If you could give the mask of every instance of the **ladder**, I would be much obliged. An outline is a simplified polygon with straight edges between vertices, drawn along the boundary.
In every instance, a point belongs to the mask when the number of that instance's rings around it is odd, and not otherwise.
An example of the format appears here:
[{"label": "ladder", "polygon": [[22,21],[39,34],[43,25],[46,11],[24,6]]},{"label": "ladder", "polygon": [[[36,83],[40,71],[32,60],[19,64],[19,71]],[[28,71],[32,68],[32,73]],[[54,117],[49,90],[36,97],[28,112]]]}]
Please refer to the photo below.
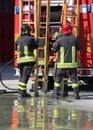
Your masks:
[{"label": "ladder", "polygon": [[71,5],[67,4],[66,0],[64,0],[64,5],[63,3],[62,11],[61,20],[62,24],[66,23],[67,20],[70,19],[70,22],[73,28],[73,32],[76,37],[79,35],[79,9],[80,11],[79,4],[79,0],[77,0],[72,4],[74,5]]},{"label": "ladder", "polygon": [[37,37],[37,31],[36,28],[37,30],[37,25],[35,21],[36,21],[37,17],[37,11],[36,13],[35,8],[37,8],[37,1],[35,0],[36,1],[32,0],[19,0],[20,11],[19,16],[19,32],[21,32],[21,26],[24,25],[29,25],[31,28],[31,35],[35,36],[36,39]]},{"label": "ladder", "polygon": [[[49,19],[50,15],[50,0],[46,0],[46,3],[44,4],[42,4],[42,0],[20,0],[19,3],[20,7],[19,22],[19,32],[21,32],[21,26],[25,24],[29,25],[31,28],[31,35],[33,35],[36,39],[36,41],[37,39],[39,44],[40,39],[44,39],[44,41],[45,45],[42,47],[39,46],[38,49],[35,50],[36,64],[34,72],[34,76],[33,76],[29,78],[35,82],[34,93],[35,91],[35,96],[38,96],[37,92],[38,90],[38,82],[42,82],[44,86],[44,92],[47,93],[48,77],[48,64],[49,42],[49,23],[50,17]],[[43,71],[43,75],[42,78],[39,78],[38,73],[41,69]],[[44,56],[43,58],[39,57],[39,51],[44,51]],[[40,62],[44,61],[43,67],[40,67],[39,60]],[[41,36],[40,34],[43,29],[44,33],[44,36]],[[45,10],[44,9],[45,13],[43,14],[42,15],[42,10],[43,6]],[[44,25],[40,23],[43,22],[40,20],[45,19],[44,23],[45,23]]]},{"label": "ladder", "polygon": [[[39,67],[35,70],[37,70],[37,74],[38,74],[38,70],[43,72],[43,75],[41,79],[43,90],[46,94],[47,93],[48,79],[48,68],[49,62],[48,64],[49,56],[49,31],[50,15],[50,0],[46,0],[45,4],[44,2],[43,4],[43,0],[39,0],[38,7],[39,5],[38,10],[38,16],[39,16],[37,20],[38,20],[38,36],[39,46],[37,50],[37,56],[36,54],[37,60],[37,65],[35,66]],[[42,53],[43,53],[43,56],[39,54]],[[40,80],[39,77],[38,80]]]}]

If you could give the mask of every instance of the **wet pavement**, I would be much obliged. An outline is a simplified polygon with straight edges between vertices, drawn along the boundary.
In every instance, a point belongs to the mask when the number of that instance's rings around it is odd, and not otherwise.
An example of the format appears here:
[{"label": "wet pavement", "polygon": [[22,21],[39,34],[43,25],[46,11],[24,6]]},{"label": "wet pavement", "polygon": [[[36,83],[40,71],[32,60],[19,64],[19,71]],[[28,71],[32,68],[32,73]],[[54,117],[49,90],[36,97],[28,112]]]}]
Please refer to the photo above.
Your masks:
[{"label": "wet pavement", "polygon": [[[5,87],[0,83],[0,130],[93,130],[93,92],[89,92],[81,91],[80,94],[80,100],[75,100],[72,92],[69,92],[69,96],[66,98],[61,98],[57,100],[55,99],[50,99],[49,97],[52,91],[52,90],[45,94],[40,90],[39,91],[40,96],[38,98],[34,97],[34,93],[33,92],[29,93],[33,96],[30,98],[24,98],[22,99],[17,97],[17,93],[15,93],[12,89],[17,89],[18,83],[18,77],[19,76],[15,75],[15,71],[12,64],[3,72],[2,76],[2,80],[5,85],[11,89],[9,89]],[[28,91],[31,86],[31,84],[29,80],[28,87]],[[6,93],[2,93],[2,90],[6,90]]]},{"label": "wet pavement", "polygon": [[[93,110],[83,110],[82,108],[76,109],[75,107],[71,106],[72,102],[76,103],[81,102],[83,102],[83,100],[79,101],[73,100],[59,99],[61,100],[51,100],[48,96],[40,95],[40,97],[36,98],[33,95],[32,98],[17,98],[17,97],[16,93],[12,94],[12,93],[10,94],[1,94],[0,97],[0,130],[31,130],[29,129],[34,130],[93,130]],[[65,104],[67,103],[68,105]]]}]

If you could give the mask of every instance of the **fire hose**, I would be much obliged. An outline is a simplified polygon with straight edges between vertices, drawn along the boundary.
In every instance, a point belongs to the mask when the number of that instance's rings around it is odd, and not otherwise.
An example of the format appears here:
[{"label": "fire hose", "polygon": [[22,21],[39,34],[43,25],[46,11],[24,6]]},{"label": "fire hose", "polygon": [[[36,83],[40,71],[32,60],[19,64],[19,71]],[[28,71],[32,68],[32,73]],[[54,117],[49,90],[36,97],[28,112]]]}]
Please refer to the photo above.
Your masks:
[{"label": "fire hose", "polygon": [[[3,86],[7,89],[10,90],[14,90],[12,92],[16,93],[17,91],[18,93],[18,89],[14,89],[9,87],[4,84],[2,77],[3,72],[15,59],[16,61],[17,56],[16,58],[14,58],[7,63],[3,66],[0,72],[0,81]],[[8,91],[6,90],[0,90],[0,93],[8,93]]]}]

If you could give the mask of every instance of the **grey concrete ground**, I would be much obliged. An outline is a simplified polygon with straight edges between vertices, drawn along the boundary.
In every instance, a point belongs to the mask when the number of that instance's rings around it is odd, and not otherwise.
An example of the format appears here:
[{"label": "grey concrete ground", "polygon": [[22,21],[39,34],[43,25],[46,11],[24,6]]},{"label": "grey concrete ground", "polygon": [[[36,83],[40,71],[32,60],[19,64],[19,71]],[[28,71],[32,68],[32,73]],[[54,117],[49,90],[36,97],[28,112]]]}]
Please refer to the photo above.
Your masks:
[{"label": "grey concrete ground", "polygon": [[[54,100],[52,102],[50,98],[50,102],[57,104],[55,103],[59,103],[59,107],[72,108],[80,110],[91,111],[93,111],[93,92],[89,92],[81,91],[80,94],[80,98],[82,99],[78,100],[74,100],[74,97],[72,92],[69,92],[69,96],[68,97],[63,99],[64,98],[58,99],[60,100]],[[2,92],[2,90],[7,90],[5,91],[9,92],[13,91],[11,89],[17,89],[18,87],[18,75],[16,74],[16,70],[14,68],[13,64],[11,64],[3,70],[2,75],[2,79],[1,77],[3,84],[4,82],[4,85],[10,88],[10,89],[5,88],[0,81],[0,92]],[[0,72],[4,66],[4,64],[0,64]],[[29,89],[31,85],[31,81],[29,81],[28,85],[28,89]],[[52,90],[46,94],[48,95],[46,96],[49,96],[51,94]],[[40,91],[40,93],[39,91],[40,95],[44,95],[45,94]]]}]

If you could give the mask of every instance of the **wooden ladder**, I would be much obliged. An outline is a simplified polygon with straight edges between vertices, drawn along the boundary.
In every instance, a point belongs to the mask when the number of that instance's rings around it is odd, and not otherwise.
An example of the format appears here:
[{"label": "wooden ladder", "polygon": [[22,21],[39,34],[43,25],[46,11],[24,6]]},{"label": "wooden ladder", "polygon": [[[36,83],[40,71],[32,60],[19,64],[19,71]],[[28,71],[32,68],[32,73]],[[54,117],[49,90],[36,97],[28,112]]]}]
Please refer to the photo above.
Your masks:
[{"label": "wooden ladder", "polygon": [[[48,78],[48,63],[49,47],[49,25],[50,17],[49,19],[50,15],[50,0],[46,0],[46,1],[43,5],[43,0],[20,0],[19,2],[20,8],[20,12],[19,16],[20,14],[19,21],[20,19],[19,24],[20,22],[19,29],[21,33],[21,26],[25,24],[30,26],[32,31],[31,30],[31,35],[33,35],[36,39],[38,42],[39,43],[40,41],[40,39],[44,39],[44,41],[45,45],[43,47],[39,47],[41,46],[39,45],[38,49],[35,50],[36,63],[34,71],[34,76],[32,76],[31,75],[30,80],[33,80],[35,83],[34,88],[35,96],[38,96],[37,92],[38,90],[38,82],[42,82],[45,94],[46,92],[47,94]],[[39,57],[39,51],[44,51],[44,57]],[[42,78],[38,76],[38,72],[40,71],[43,71],[43,75]],[[45,9],[45,14],[42,15],[42,10],[43,6]],[[42,30],[44,31],[44,36],[42,36],[40,35]],[[44,62],[42,68],[39,62],[43,62],[42,61]],[[42,19],[44,19],[45,17],[44,25]]]},{"label": "wooden ladder", "polygon": [[79,12],[80,14],[79,10],[80,12],[79,4],[79,0],[76,0],[75,4],[74,2],[73,5],[68,5],[66,1],[67,0],[64,0],[64,3],[62,9],[61,22],[62,24],[66,23],[67,20],[70,19],[71,24],[73,28],[73,32],[76,37],[79,35]]},{"label": "wooden ladder", "polygon": [[[46,0],[45,4],[44,2],[43,4],[43,0],[38,0],[39,3],[38,4],[39,8],[38,6],[38,16],[39,16],[37,20],[38,20],[38,32],[37,30],[38,35],[38,39],[39,47],[38,47],[36,55],[37,59],[37,65],[35,66],[39,67],[35,70],[37,70],[37,75],[39,71],[42,71],[43,75],[41,77],[43,78],[40,78],[43,85],[42,88],[43,86],[43,90],[46,94],[47,93],[48,81],[48,68],[49,62],[48,64],[49,56],[49,31],[50,15],[50,0]],[[40,53],[43,53],[43,55],[40,55]]]}]

